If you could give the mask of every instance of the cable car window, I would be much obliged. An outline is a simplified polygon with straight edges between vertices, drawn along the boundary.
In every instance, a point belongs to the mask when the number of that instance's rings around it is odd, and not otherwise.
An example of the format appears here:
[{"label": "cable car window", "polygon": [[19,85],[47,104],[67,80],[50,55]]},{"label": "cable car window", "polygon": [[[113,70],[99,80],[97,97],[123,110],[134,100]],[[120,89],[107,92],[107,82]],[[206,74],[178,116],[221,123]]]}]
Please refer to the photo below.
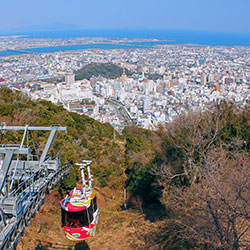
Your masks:
[{"label": "cable car window", "polygon": [[61,209],[61,218],[62,226],[64,227],[66,224],[66,220],[65,211],[62,207]]},{"label": "cable car window", "polygon": [[89,209],[93,214],[94,212],[94,203],[92,198],[91,203],[91,207],[90,205]]},{"label": "cable car window", "polygon": [[85,209],[79,213],[81,213],[80,221],[83,227],[84,226],[88,226],[90,224],[88,218],[87,214],[87,210]]},{"label": "cable car window", "polygon": [[93,220],[93,214],[92,203],[91,201],[91,205],[88,209],[88,212],[90,224]]},{"label": "cable car window", "polygon": [[91,204],[88,210],[89,210],[89,214],[90,212],[93,213],[94,213],[93,206],[93,198],[91,201]]},{"label": "cable car window", "polygon": [[94,213],[97,209],[97,200],[95,195],[94,199],[92,199],[93,205],[93,207]]},{"label": "cable car window", "polygon": [[84,226],[88,226],[89,224],[89,222],[87,214],[87,210],[85,208],[83,211],[77,212],[66,212],[67,215],[67,219],[66,224],[68,227],[75,228],[79,228]]}]

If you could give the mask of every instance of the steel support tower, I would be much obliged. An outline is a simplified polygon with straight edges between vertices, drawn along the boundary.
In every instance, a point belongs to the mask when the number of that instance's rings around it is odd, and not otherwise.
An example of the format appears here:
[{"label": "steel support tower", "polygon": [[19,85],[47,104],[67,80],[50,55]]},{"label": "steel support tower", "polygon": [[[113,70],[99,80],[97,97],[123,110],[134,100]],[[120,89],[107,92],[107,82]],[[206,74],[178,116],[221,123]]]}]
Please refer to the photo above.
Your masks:
[{"label": "steel support tower", "polygon": [[[69,174],[69,167],[60,167],[60,157],[51,158],[47,156],[53,140],[57,131],[66,131],[66,127],[62,127],[58,125],[53,125],[49,127],[17,126],[6,126],[3,123],[0,127],[1,135],[2,136],[9,131],[23,131],[22,141],[19,145],[0,144],[0,250],[8,250],[6,249],[14,250],[16,247],[19,239],[24,233],[25,227],[30,224],[31,217],[34,217],[37,212],[44,201],[46,192],[50,192],[65,176]],[[31,132],[36,130],[37,131],[51,131],[41,155],[36,154],[36,158],[31,155],[31,151],[37,152],[36,146]],[[32,140],[33,148],[29,147],[29,142]]]}]

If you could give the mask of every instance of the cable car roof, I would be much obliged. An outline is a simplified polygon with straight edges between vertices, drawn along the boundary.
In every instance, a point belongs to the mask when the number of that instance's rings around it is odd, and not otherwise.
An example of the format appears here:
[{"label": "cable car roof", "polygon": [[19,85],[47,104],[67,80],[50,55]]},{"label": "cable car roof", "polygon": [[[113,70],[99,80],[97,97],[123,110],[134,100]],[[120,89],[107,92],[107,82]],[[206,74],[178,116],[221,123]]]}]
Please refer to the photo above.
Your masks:
[{"label": "cable car roof", "polygon": [[64,199],[61,202],[61,207],[65,210],[71,212],[77,212],[82,211],[88,208],[91,204],[91,200],[95,198],[96,194],[96,191],[92,189],[87,192],[85,197],[82,196],[82,188],[76,188],[70,192],[70,196],[68,196]]}]

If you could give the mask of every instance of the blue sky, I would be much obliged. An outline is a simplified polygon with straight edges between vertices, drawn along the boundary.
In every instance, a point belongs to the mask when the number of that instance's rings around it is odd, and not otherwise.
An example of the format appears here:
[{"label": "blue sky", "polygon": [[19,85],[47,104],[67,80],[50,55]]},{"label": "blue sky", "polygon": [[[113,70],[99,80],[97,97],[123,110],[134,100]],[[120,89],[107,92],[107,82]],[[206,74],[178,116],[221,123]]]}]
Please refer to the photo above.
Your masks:
[{"label": "blue sky", "polygon": [[49,29],[65,27],[69,29],[160,29],[202,30],[207,31],[216,31],[235,32],[250,33],[250,22],[249,18],[250,8],[250,0],[150,0],[53,0],[0,0],[1,17],[0,22],[0,31],[10,31],[25,27],[34,28],[44,26],[44,29]]}]

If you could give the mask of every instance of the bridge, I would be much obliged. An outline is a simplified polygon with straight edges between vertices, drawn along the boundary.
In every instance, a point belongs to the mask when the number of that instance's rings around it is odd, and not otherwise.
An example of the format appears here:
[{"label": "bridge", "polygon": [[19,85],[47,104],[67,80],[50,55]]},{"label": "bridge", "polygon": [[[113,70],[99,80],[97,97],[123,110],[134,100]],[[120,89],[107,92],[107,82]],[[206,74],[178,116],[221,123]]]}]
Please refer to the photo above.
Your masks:
[{"label": "bridge", "polygon": [[[33,127],[28,125],[24,126],[7,126],[3,123],[0,127],[1,134],[3,136],[11,131],[23,131],[21,143],[17,145],[12,145],[4,144],[0,145],[0,249],[5,250],[9,249],[12,250],[16,249],[18,241],[23,234],[26,226],[29,226],[31,220],[44,202],[46,192],[49,193],[64,177],[68,175],[70,170],[68,166],[64,167],[60,167],[60,161],[59,157],[54,158],[48,157],[48,153],[53,140],[57,131],[61,132],[62,131],[66,132],[66,127],[62,127],[58,125],[54,125],[50,127]],[[49,131],[50,133],[41,155],[38,155],[37,148],[32,135],[31,131]],[[35,156],[31,155],[31,152],[35,152]],[[33,143],[31,148],[28,143]]]}]

